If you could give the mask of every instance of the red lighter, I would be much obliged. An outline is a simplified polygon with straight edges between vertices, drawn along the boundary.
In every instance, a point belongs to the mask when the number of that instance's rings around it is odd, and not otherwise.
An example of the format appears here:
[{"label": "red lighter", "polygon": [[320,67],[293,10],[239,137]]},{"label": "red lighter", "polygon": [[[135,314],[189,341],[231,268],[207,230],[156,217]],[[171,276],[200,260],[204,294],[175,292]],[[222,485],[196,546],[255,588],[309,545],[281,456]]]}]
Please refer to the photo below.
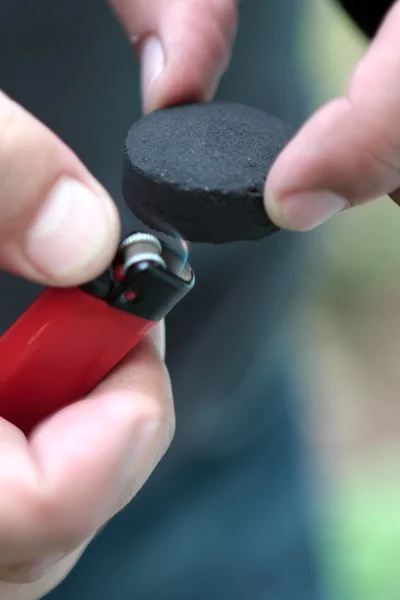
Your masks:
[{"label": "red lighter", "polygon": [[137,232],[127,237],[121,244],[114,263],[102,276],[79,288],[47,288],[38,298],[0,338],[0,416],[18,426],[27,435],[36,424],[61,408],[78,400],[87,394],[113,369],[153,326],[163,318],[194,285],[194,274],[189,264],[168,244],[149,234]]}]

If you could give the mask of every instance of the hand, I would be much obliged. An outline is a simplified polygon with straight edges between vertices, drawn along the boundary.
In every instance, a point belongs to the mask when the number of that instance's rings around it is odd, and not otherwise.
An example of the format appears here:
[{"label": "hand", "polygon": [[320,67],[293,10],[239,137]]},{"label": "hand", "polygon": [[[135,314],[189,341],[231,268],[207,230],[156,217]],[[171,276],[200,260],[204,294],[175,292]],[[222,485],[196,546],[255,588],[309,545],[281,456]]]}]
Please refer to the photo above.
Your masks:
[{"label": "hand", "polygon": [[[161,328],[145,339],[108,378],[87,398],[63,410],[38,426],[28,439],[13,425],[0,418],[0,599],[5,600],[32,600],[39,598],[64,577],[96,531],[131,499],[144,483],[167,448],[173,434],[174,416],[170,385],[163,361],[163,332]],[[0,267],[45,284],[74,285],[100,273],[112,258],[119,238],[119,225],[116,208],[106,193],[74,156],[53,134],[5,96],[0,94]]]},{"label": "hand", "polygon": [[[0,599],[5,600],[34,600],[40,598],[66,575],[97,530],[132,498],[144,483],[169,445],[174,430],[174,415],[170,383],[163,361],[164,346],[162,326],[140,344],[112,374],[90,396],[63,410],[38,426],[28,439],[13,425],[0,418]],[[0,95],[0,267],[44,284],[74,285],[100,273],[112,258],[119,238],[119,224],[116,208],[106,193],[71,152],[52,133],[4,95]]]},{"label": "hand", "polygon": [[274,222],[281,227],[294,230],[311,230],[342,210],[367,202],[383,195],[390,195],[394,201],[399,202],[400,174],[400,2],[396,1],[391,9],[367,52],[353,73],[346,96],[335,100],[318,111],[303,127],[277,159],[267,179],[265,194],[265,203],[267,211]]},{"label": "hand", "polygon": [[[0,599],[5,600],[34,600],[40,598],[65,577],[97,530],[132,498],[147,479],[169,445],[174,429],[174,415],[170,384],[163,360],[163,330],[161,326],[137,347],[104,383],[87,398],[63,410],[40,425],[27,440],[17,428],[0,418]],[[4,94],[0,93],[0,267],[32,280],[55,286],[78,285],[102,272],[114,255],[119,238],[120,224],[114,202],[73,153],[54,134]],[[228,60],[236,25],[235,0],[113,0],[113,5],[141,57],[143,68],[143,103],[146,111],[177,102],[210,99]]]},{"label": "hand", "polygon": [[163,361],[163,333],[161,329],[143,340],[111,375],[88,397],[64,409],[37,427],[28,440],[17,428],[0,418],[0,596],[2,600],[37,600],[60,582],[74,565],[97,530],[128,503],[143,485],[168,447],[174,431],[174,413],[170,383]]}]

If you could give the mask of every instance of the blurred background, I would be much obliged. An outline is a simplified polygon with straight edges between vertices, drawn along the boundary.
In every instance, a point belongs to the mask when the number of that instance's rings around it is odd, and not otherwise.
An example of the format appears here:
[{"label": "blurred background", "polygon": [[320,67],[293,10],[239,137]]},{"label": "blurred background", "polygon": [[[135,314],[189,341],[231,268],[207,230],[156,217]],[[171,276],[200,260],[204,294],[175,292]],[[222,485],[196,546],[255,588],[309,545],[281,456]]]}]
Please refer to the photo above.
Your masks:
[{"label": "blurred background", "polygon": [[[312,295],[294,302],[294,316],[298,323],[307,323],[308,336],[301,330],[297,341],[304,367],[301,371],[307,399],[304,427],[320,476],[324,498],[321,525],[321,553],[334,598],[358,600],[392,600],[400,598],[400,580],[398,568],[400,555],[400,420],[398,352],[400,348],[400,211],[389,199],[383,199],[379,202],[344,213],[322,228],[318,248],[317,275]],[[333,2],[312,0],[304,19],[300,47],[314,94],[315,106],[343,92],[352,69],[366,48],[366,41]]]}]

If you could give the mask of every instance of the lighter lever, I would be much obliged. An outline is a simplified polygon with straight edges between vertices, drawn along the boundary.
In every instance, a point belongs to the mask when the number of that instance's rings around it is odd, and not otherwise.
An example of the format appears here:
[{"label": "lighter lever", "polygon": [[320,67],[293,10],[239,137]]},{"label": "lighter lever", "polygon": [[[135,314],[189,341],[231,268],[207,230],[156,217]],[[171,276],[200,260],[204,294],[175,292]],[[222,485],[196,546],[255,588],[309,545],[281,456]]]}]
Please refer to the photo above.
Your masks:
[{"label": "lighter lever", "polygon": [[80,399],[92,391],[144,336],[154,326],[167,314],[194,285],[194,275],[190,266],[168,245],[152,235],[138,232],[128,236],[121,244],[115,260],[108,270],[96,279],[79,288],[47,288],[0,338],[0,416],[17,425],[26,435],[42,420],[62,408]]}]

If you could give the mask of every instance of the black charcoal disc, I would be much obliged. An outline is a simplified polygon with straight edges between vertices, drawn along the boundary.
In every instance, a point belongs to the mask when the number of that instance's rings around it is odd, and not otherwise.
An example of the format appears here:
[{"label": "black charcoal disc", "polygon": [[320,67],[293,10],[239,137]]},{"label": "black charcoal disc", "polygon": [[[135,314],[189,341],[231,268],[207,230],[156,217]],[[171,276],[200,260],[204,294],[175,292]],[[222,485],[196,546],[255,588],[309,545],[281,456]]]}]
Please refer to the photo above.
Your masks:
[{"label": "black charcoal disc", "polygon": [[211,102],[162,109],[140,119],[130,130],[126,140],[123,180],[123,192],[125,201],[131,210],[142,222],[156,230],[166,226],[176,231],[187,241],[219,244],[236,241],[261,239],[278,230],[266,215],[263,203],[263,191],[266,177],[274,161],[293,134],[292,128],[281,120],[258,109],[235,103]]}]

